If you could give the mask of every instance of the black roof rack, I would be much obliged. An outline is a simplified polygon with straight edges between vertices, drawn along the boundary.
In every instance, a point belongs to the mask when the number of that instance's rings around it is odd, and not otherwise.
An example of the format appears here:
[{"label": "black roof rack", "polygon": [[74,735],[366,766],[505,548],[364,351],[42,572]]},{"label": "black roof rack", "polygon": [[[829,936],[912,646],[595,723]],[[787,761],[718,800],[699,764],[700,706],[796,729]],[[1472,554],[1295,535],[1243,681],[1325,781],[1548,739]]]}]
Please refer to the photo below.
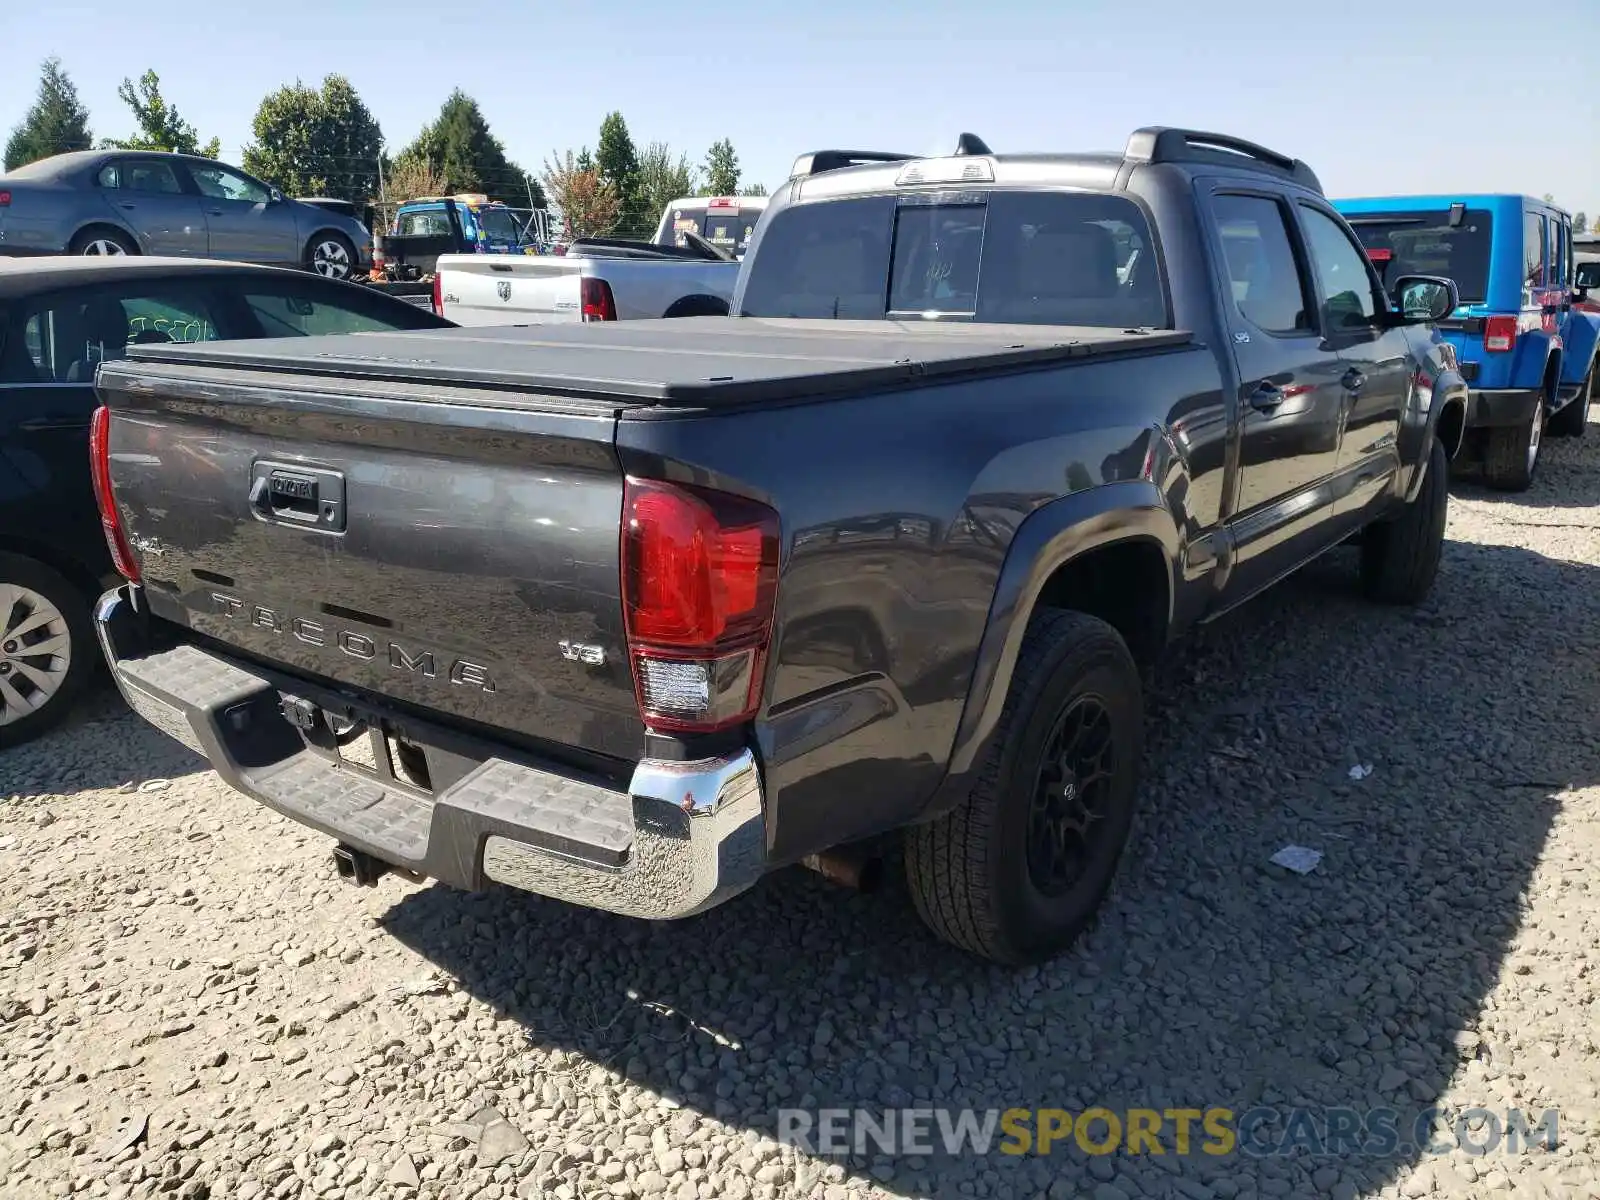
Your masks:
[{"label": "black roof rack", "polygon": [[1263,168],[1288,177],[1321,195],[1322,187],[1315,173],[1302,161],[1231,135],[1189,129],[1162,127],[1145,127],[1137,130],[1129,137],[1123,157],[1131,161],[1154,164],[1165,163],[1181,163]]},{"label": "black roof rack", "polygon": [[904,153],[875,151],[854,151],[833,149],[817,151],[800,155],[795,161],[789,178],[805,177],[833,170],[872,163],[885,163],[911,160],[919,156]]},{"label": "black roof rack", "polygon": [[[843,168],[861,165],[915,160],[924,156],[896,152],[835,150],[817,150],[797,157],[789,178],[801,178]],[[958,136],[954,156],[986,156],[994,153],[981,138],[971,132],[963,132]]]}]

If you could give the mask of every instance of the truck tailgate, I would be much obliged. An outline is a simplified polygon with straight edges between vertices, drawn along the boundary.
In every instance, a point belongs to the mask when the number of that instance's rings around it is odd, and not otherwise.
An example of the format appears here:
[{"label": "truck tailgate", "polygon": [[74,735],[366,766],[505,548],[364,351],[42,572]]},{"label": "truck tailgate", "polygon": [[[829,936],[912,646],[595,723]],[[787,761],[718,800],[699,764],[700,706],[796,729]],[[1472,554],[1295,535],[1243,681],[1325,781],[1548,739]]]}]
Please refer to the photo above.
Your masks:
[{"label": "truck tailgate", "polygon": [[561,256],[452,254],[440,256],[436,269],[439,275],[442,315],[460,325],[496,325],[521,320],[581,321],[580,282],[586,262]]},{"label": "truck tailgate", "polygon": [[[97,388],[112,413],[110,441],[114,490],[154,613],[291,671],[441,713],[533,743],[570,747],[612,760],[637,759],[644,747],[622,627],[618,555],[623,479],[613,442],[619,403],[373,380],[329,371],[313,375],[239,365],[126,361],[104,364]],[[322,339],[284,339],[284,362]],[[251,342],[251,352],[269,354],[278,342]]]}]

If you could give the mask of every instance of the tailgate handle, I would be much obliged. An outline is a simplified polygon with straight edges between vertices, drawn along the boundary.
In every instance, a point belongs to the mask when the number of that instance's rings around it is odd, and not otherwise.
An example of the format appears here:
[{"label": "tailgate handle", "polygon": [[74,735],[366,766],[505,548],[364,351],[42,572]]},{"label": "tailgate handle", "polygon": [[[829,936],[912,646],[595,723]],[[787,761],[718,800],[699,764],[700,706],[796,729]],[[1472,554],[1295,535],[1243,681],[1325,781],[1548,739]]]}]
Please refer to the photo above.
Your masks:
[{"label": "tailgate handle", "polygon": [[341,533],[345,530],[345,480],[338,471],[258,460],[253,466],[248,499],[255,516],[265,522],[296,526],[324,532]]}]

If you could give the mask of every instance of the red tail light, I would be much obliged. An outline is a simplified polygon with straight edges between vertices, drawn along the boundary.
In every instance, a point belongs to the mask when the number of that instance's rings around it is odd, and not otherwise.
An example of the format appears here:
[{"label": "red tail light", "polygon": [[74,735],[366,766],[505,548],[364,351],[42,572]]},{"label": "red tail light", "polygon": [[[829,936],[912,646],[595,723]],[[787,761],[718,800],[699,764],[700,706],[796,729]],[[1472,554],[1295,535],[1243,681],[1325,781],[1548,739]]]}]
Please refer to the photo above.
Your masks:
[{"label": "red tail light", "polygon": [[443,316],[443,306],[441,282],[439,275],[436,270],[432,283],[431,304],[435,315]]},{"label": "red tail light", "polygon": [[91,474],[105,539],[117,572],[130,581],[137,583],[141,580],[140,570],[132,554],[122,526],[111,483],[109,449],[110,412],[103,404],[94,411],[91,422],[90,439]]},{"label": "red tail light", "polygon": [[1393,257],[1393,250],[1385,248],[1373,248],[1367,250],[1367,255],[1370,261],[1374,263],[1383,263],[1392,261]]},{"label": "red tail light", "polygon": [[585,277],[580,280],[582,321],[614,321],[618,319],[612,291],[606,280],[590,277]]},{"label": "red tail light", "polygon": [[712,732],[748,720],[759,707],[775,603],[778,568],[779,518],[771,508],[739,497],[682,485],[630,478],[626,481],[621,556],[625,624],[640,713],[649,728],[677,732]]},{"label": "red tail light", "polygon": [[6,207],[10,205],[12,197],[12,193],[8,190],[0,190],[0,207]]},{"label": "red tail light", "polygon": [[1518,331],[1518,319],[1513,316],[1493,316],[1485,319],[1483,328],[1484,348],[1486,353],[1508,352],[1513,349]]}]

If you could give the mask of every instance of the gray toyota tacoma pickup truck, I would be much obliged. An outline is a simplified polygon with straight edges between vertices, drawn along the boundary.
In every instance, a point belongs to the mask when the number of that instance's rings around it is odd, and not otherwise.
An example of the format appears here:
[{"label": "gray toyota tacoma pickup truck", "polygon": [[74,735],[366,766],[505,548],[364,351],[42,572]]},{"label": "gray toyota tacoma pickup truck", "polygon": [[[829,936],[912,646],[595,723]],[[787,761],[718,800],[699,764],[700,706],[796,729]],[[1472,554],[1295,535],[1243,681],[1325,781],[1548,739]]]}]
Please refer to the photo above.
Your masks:
[{"label": "gray toyota tacoma pickup truck", "polygon": [[1434,583],[1447,515],[1446,467],[1461,443],[1465,385],[1431,323],[1456,305],[1450,280],[1400,280],[1391,304],[1360,245],[1303,162],[1221,134],[1142,128],[1119,154],[1003,155],[967,134],[946,158],[834,151],[803,155],[758,224],[727,316],[136,348],[100,369],[92,455],[106,533],[126,583],[100,601],[97,627],[120,688],[134,710],[203,755],[233,787],[336,840],[340,872],[362,883],[389,869],[474,890],[494,882],[642,918],[683,918],[730,899],[778,866],[800,863],[845,875],[863,846],[897,833],[918,912],[946,940],[1003,963],[1039,961],[1069,946],[1102,901],[1130,831],[1141,759],[1142,670],[1178,633],[1235,607],[1329,547],[1358,539],[1364,588],[1377,602],[1417,603]]}]

